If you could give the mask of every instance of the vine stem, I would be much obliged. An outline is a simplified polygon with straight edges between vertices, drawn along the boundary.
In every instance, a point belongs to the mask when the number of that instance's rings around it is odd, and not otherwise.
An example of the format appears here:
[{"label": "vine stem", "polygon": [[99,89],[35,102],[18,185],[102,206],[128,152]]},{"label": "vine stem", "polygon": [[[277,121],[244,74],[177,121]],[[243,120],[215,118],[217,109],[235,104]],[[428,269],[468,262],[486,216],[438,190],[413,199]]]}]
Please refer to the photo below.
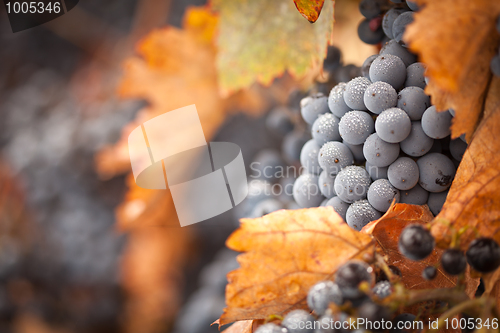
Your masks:
[{"label": "vine stem", "polygon": [[463,302],[459,304],[445,312],[439,317],[437,327],[436,329],[432,329],[428,331],[429,333],[434,332],[439,332],[439,327],[443,327],[446,319],[453,317],[469,309],[475,308],[479,306],[480,307],[484,306],[486,299],[482,298],[478,298]]}]

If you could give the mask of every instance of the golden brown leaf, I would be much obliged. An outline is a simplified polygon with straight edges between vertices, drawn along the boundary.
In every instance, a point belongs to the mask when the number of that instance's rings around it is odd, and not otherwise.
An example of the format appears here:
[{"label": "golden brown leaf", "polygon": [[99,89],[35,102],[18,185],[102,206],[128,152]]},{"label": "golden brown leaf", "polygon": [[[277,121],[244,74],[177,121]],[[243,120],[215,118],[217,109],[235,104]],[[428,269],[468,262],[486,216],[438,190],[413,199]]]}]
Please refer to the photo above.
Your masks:
[{"label": "golden brown leaf", "polygon": [[323,7],[324,3],[325,0],[294,0],[295,5],[297,9],[301,14],[304,17],[310,22],[313,23],[317,20],[320,14]]},{"label": "golden brown leaf", "polygon": [[[426,205],[422,206],[403,204],[396,204],[391,206],[387,213],[378,220],[371,222],[362,229],[362,233],[370,234],[376,239],[382,253],[388,257],[388,264],[396,267],[401,271],[402,275],[401,282],[409,289],[422,289],[449,288],[456,285],[456,278],[449,276],[439,267],[437,270],[437,277],[429,281],[424,279],[421,274],[425,267],[438,264],[443,250],[438,248],[434,249],[430,256],[420,261],[414,261],[407,258],[400,253],[398,249],[398,245],[399,235],[405,227],[411,224],[425,224],[431,221],[434,217]],[[466,292],[472,298],[479,283],[479,279],[466,278]]]},{"label": "golden brown leaf", "polygon": [[236,322],[227,329],[222,332],[224,333],[252,333],[253,331],[254,320],[244,320],[242,321],[238,321]]},{"label": "golden brown leaf", "polygon": [[454,109],[456,113],[452,127],[452,137],[455,138],[464,133],[469,141],[480,120],[487,86],[491,76],[489,65],[491,59],[498,48],[499,36],[495,29],[495,21],[500,13],[500,2],[487,0],[444,0],[440,1],[428,0],[418,1],[424,8],[415,14],[415,21],[407,29],[404,38],[409,44],[411,49],[420,55],[420,60],[428,66],[426,74],[431,79],[425,91],[431,95],[432,99],[438,110]]},{"label": "golden brown leaf", "polygon": [[497,304],[500,304],[500,269],[499,267],[496,271],[486,274],[483,276],[483,280],[485,288],[485,294],[490,296],[494,298],[495,299]]},{"label": "golden brown leaf", "polygon": [[371,237],[351,229],[331,207],[320,207],[315,209],[281,210],[257,219],[242,219],[240,227],[227,240],[227,247],[245,253],[237,257],[241,267],[227,275],[229,283],[226,289],[226,301],[227,307],[220,319],[221,326],[237,320],[252,319],[263,319],[270,315],[280,315],[296,308],[307,308],[306,295],[311,286],[319,281],[332,278],[338,267],[350,259],[372,257],[375,246]]},{"label": "golden brown leaf", "polygon": [[[500,126],[500,78],[496,77],[491,82],[486,100],[484,115],[482,120],[474,135],[473,139],[464,155],[449,192],[446,202],[436,220],[448,221],[457,231],[465,227],[465,232],[460,238],[461,246],[465,249],[476,236],[476,232],[484,236],[491,237],[500,243],[500,153],[500,141],[498,137]],[[447,223],[434,223],[432,230],[433,234],[441,243],[446,244],[450,242],[450,233]]]}]

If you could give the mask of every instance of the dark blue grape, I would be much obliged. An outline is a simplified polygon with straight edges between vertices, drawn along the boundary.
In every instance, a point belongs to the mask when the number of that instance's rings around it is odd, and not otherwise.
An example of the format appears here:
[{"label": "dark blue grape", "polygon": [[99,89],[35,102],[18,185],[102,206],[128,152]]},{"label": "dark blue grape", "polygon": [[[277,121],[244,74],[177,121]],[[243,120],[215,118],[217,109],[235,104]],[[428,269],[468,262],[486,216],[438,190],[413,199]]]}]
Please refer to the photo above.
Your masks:
[{"label": "dark blue grape", "polygon": [[456,161],[461,161],[464,154],[468,146],[464,141],[459,138],[452,140],[450,140],[450,153],[454,159],[458,160]]},{"label": "dark blue grape", "polygon": [[405,83],[405,87],[408,87],[413,86],[418,87],[422,89],[425,89],[426,85],[425,78],[425,71],[426,69],[424,64],[419,62],[415,63],[413,63],[407,67],[407,74]]},{"label": "dark blue grape", "polygon": [[406,67],[403,61],[399,57],[389,54],[382,54],[374,60],[370,68],[369,72],[371,81],[374,82],[381,81],[386,82],[393,86],[397,90],[401,89],[404,85],[406,78]]},{"label": "dark blue grape", "polygon": [[364,94],[367,87],[371,84],[370,80],[364,77],[356,77],[348,82],[345,87],[344,96],[344,100],[347,105],[352,109],[357,110],[367,110],[367,109],[364,103]]},{"label": "dark blue grape", "polygon": [[320,147],[313,138],[304,145],[300,154],[300,161],[302,165],[309,173],[314,174],[318,174],[322,171],[318,159],[318,155]]},{"label": "dark blue grape", "polygon": [[392,30],[393,24],[397,17],[401,14],[405,12],[406,10],[398,8],[390,8],[386,13],[383,18],[382,23],[382,28],[384,32],[388,38],[392,39],[394,38]]},{"label": "dark blue grape", "polygon": [[376,55],[372,55],[365,60],[361,68],[361,71],[364,78],[370,79],[369,73],[369,69],[374,59],[378,58],[378,54],[374,54]]},{"label": "dark blue grape", "polygon": [[380,179],[387,179],[387,173],[388,167],[379,167],[372,165],[367,161],[365,163],[365,168],[373,181]]},{"label": "dark blue grape", "polygon": [[414,160],[410,158],[406,157],[400,157],[393,163],[389,166],[388,171],[388,178],[391,184],[396,188],[402,190],[408,190],[414,187],[418,183],[419,179],[419,168]]},{"label": "dark blue grape", "polygon": [[345,103],[344,96],[345,88],[348,83],[342,82],[333,87],[329,95],[328,102],[329,108],[332,113],[340,119],[346,112],[351,111],[351,108]]},{"label": "dark blue grape", "polygon": [[330,175],[327,171],[322,171],[320,175],[318,180],[319,184],[319,188],[321,192],[327,199],[327,200],[335,196],[334,186],[335,176]]},{"label": "dark blue grape", "polygon": [[414,18],[414,13],[412,12],[404,12],[396,18],[393,24],[392,31],[395,40],[399,43],[403,43],[403,36],[407,25],[413,22]]},{"label": "dark blue grape", "polygon": [[379,114],[383,111],[387,109],[391,108],[397,105],[398,101],[398,94],[394,88],[389,84],[385,82],[379,81],[371,84],[366,90],[364,96],[364,103],[368,110],[374,113]]},{"label": "dark blue grape", "polygon": [[380,179],[373,182],[370,186],[367,195],[368,202],[376,209],[381,212],[386,212],[389,208],[393,200],[395,199],[397,204],[400,199],[400,192],[396,188],[395,189],[387,179]]},{"label": "dark blue grape", "polygon": [[406,112],[401,109],[397,108],[391,108],[382,112],[377,118],[375,124],[375,128],[376,132],[381,139],[387,142],[392,143],[398,143],[402,141],[407,138],[411,131],[412,124],[410,119]]},{"label": "dark blue grape", "polygon": [[381,213],[371,206],[368,200],[364,199],[356,201],[350,205],[347,211],[346,216],[346,221],[349,226],[355,230],[360,231],[365,225],[374,220],[378,219],[382,216]]},{"label": "dark blue grape", "polygon": [[357,30],[358,31],[358,35],[361,40],[362,41],[367,44],[374,45],[380,43],[384,37],[384,31],[383,31],[381,26],[376,29],[377,30],[372,30],[370,25],[370,21],[369,19],[365,19],[360,22],[360,23]]},{"label": "dark blue grape", "polygon": [[431,193],[429,194],[427,204],[432,213],[436,216],[439,214],[446,200],[448,194],[448,190],[443,192],[435,193]]},{"label": "dark blue grape", "polygon": [[417,157],[422,156],[429,152],[432,148],[435,140],[429,137],[425,134],[419,121],[413,121],[411,127],[411,131],[407,138],[400,143],[400,147],[402,151],[408,155],[413,157]]},{"label": "dark blue grape", "polygon": [[431,105],[429,96],[425,94],[424,90],[422,88],[411,86],[413,87],[407,87],[400,91],[398,95],[397,107],[403,110],[407,113],[411,120],[420,120],[423,114]]},{"label": "dark blue grape", "polygon": [[425,190],[418,184],[411,189],[409,190],[404,190],[400,191],[400,201],[401,203],[417,205],[422,205],[427,204],[429,195],[429,192]]},{"label": "dark blue grape", "polygon": [[442,154],[436,153],[430,153],[416,160],[419,170],[419,184],[426,190],[430,192],[442,192],[447,190],[450,186],[454,178],[456,169],[454,164],[449,158]]},{"label": "dark blue grape", "polygon": [[327,114],[320,115],[313,124],[311,132],[313,138],[320,147],[324,144],[329,141],[340,141],[341,137],[339,133],[339,123],[340,119],[330,113],[325,113]]},{"label": "dark blue grape", "polygon": [[367,138],[363,147],[363,153],[367,162],[374,166],[381,167],[387,167],[397,159],[400,151],[400,147],[398,143],[389,143],[383,140],[375,133]]},{"label": "dark blue grape", "polygon": [[335,196],[333,198],[329,199],[325,205],[326,206],[330,206],[341,216],[344,221],[346,220],[346,212],[350,205],[347,203],[343,201],[339,198],[339,197]]},{"label": "dark blue grape", "polygon": [[319,115],[329,112],[328,101],[327,97],[325,97],[321,92],[312,96],[309,96],[301,100],[301,113],[303,118],[308,124],[312,125],[313,123]]},{"label": "dark blue grape", "polygon": [[334,187],[336,193],[339,198],[345,202],[349,203],[353,203],[355,201],[366,198],[366,196],[370,183],[370,176],[364,168],[356,166],[347,166],[340,171],[337,176],[335,180]]},{"label": "dark blue grape", "polygon": [[384,45],[380,51],[380,55],[386,55],[388,54],[396,56],[400,58],[407,67],[416,62],[418,58],[404,47],[399,44],[396,40],[392,39]]},{"label": "dark blue grape", "polygon": [[399,238],[398,245],[399,250],[403,255],[412,260],[418,261],[424,259],[431,254],[435,246],[435,241],[433,237],[428,230],[424,229],[421,225],[414,224],[409,226],[405,227],[401,233]]},{"label": "dark blue grape", "polygon": [[334,303],[338,305],[342,305],[343,299],[341,291],[338,285],[331,281],[322,281],[314,285],[309,291],[307,297],[307,302],[309,309],[313,310],[317,315],[323,315],[328,308],[330,303]]},{"label": "dark blue grape", "polygon": [[[314,317],[307,312],[303,310],[293,310],[286,315],[281,324],[284,327],[288,330],[288,333],[313,333],[314,329],[312,328],[314,323]],[[307,329],[303,327],[311,327],[311,329]]]},{"label": "dark blue grape", "polygon": [[341,169],[349,165],[353,165],[353,156],[349,148],[340,142],[335,141],[331,141],[324,144],[319,151],[318,160],[320,167],[330,175],[335,175],[339,173]]},{"label": "dark blue grape", "polygon": [[434,139],[442,139],[450,135],[451,131],[450,129],[452,117],[450,113],[446,111],[438,112],[437,111],[435,106],[430,106],[424,113],[421,120],[422,128],[426,135]]},{"label": "dark blue grape", "polygon": [[324,199],[320,191],[318,186],[319,176],[306,173],[298,177],[294,184],[293,189],[293,197],[295,201],[299,206],[303,208],[318,207]]},{"label": "dark blue grape", "polygon": [[339,131],[340,135],[344,141],[349,143],[355,145],[363,144],[368,137],[374,132],[374,122],[371,116],[367,112],[361,111],[350,111],[343,116],[340,120],[339,125]]}]

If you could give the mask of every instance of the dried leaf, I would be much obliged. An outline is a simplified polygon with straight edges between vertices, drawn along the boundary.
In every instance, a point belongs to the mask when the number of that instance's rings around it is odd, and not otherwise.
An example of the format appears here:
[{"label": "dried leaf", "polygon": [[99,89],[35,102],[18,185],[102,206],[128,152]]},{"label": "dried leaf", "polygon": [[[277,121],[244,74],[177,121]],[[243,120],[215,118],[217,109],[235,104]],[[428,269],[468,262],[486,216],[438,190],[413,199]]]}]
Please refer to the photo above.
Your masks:
[{"label": "dried leaf", "polygon": [[[425,267],[435,265],[439,262],[443,250],[436,247],[430,256],[421,261],[412,261],[401,254],[398,249],[398,245],[399,235],[405,227],[411,224],[425,224],[431,221],[434,217],[426,205],[422,206],[403,204],[396,204],[391,206],[387,213],[378,220],[371,222],[362,229],[362,233],[370,234],[375,237],[382,253],[387,255],[389,265],[395,266],[401,271],[402,275],[401,280],[407,289],[422,289],[449,288],[456,285],[456,278],[448,275],[439,267],[437,270],[437,277],[429,281],[424,279],[421,274]],[[479,284],[479,278],[473,279],[468,276],[466,280],[466,292],[472,298]]]},{"label": "dried leaf", "polygon": [[338,267],[350,259],[372,257],[374,249],[372,237],[351,229],[331,207],[320,207],[315,209],[281,210],[257,219],[242,219],[241,226],[227,239],[227,247],[244,253],[237,258],[241,268],[229,273],[228,278],[229,283],[226,289],[226,301],[227,307],[220,319],[221,326],[237,320],[254,319],[263,319],[272,314],[280,315],[297,308],[307,308],[306,298],[309,288],[319,281],[332,278]]},{"label": "dried leaf", "polygon": [[301,17],[290,0],[213,0],[212,5],[220,14],[219,34],[217,43],[218,47],[217,66],[222,92],[233,91],[250,86],[255,81],[268,84],[276,77],[281,75],[287,70],[294,76],[303,77],[312,66],[319,67],[326,54],[327,45],[330,39],[333,27],[333,1],[329,0],[324,4],[322,13],[316,23],[312,25]]},{"label": "dried leaf", "polygon": [[244,320],[242,321],[238,321],[236,322],[227,329],[222,332],[224,333],[252,333],[253,331],[253,327],[254,321],[252,320]]},{"label": "dried leaf", "polygon": [[431,95],[433,104],[441,111],[452,107],[456,113],[452,127],[452,137],[456,138],[465,132],[468,143],[479,122],[484,104],[486,89],[491,76],[489,65],[492,57],[498,49],[499,35],[495,29],[495,22],[500,12],[500,2],[485,0],[445,0],[441,1],[425,0],[420,0],[419,4],[424,8],[415,14],[415,21],[408,28],[404,36],[405,41],[409,43],[411,49],[420,55],[420,60],[428,66],[426,74],[431,79],[425,91]]},{"label": "dried leaf", "polygon": [[323,7],[324,3],[325,0],[294,0],[295,5],[297,9],[301,14],[304,17],[310,22],[313,23],[317,20],[320,14]]},{"label": "dried leaf", "polygon": [[496,271],[486,274],[483,276],[483,280],[485,288],[485,295],[489,295],[495,299],[497,304],[500,304],[500,269],[499,267]]},{"label": "dried leaf", "polygon": [[[444,205],[436,220],[448,221],[456,230],[465,229],[465,233],[460,237],[461,246],[465,249],[471,241],[477,237],[476,232],[483,236],[492,237],[500,243],[500,167],[500,141],[498,137],[500,126],[500,78],[494,77],[491,83],[485,105],[484,117],[476,131],[473,139],[464,155],[455,177]],[[450,242],[449,226],[445,223],[436,222],[433,226],[432,233],[444,246]]]}]

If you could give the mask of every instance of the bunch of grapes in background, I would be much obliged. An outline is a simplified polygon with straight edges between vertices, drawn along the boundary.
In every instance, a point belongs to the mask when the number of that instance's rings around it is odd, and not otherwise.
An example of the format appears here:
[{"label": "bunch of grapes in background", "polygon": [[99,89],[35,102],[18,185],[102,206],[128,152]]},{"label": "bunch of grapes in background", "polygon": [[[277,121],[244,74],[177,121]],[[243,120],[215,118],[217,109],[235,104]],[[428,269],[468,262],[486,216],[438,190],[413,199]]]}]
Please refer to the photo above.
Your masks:
[{"label": "bunch of grapes in background", "polygon": [[377,219],[387,211],[392,201],[418,205],[428,204],[433,214],[438,214],[445,200],[457,167],[467,147],[464,137],[450,140],[450,128],[454,110],[438,112],[424,91],[426,84],[424,64],[417,62],[417,57],[408,50],[401,39],[406,25],[412,21],[413,10],[419,9],[413,4],[396,4],[383,15],[381,11],[388,2],[372,1],[361,1],[360,8],[366,19],[360,23],[359,36],[364,41],[362,25],[381,22],[377,29],[385,35],[377,40],[388,39],[378,54],[368,57],[361,68],[361,75],[346,82],[341,82],[332,88],[328,97],[321,94],[310,95],[300,101],[301,116],[311,129],[312,138],[304,144],[300,154],[300,160],[303,171],[294,184],[293,196],[299,207],[331,206],[352,228],[359,230],[370,221]]}]

